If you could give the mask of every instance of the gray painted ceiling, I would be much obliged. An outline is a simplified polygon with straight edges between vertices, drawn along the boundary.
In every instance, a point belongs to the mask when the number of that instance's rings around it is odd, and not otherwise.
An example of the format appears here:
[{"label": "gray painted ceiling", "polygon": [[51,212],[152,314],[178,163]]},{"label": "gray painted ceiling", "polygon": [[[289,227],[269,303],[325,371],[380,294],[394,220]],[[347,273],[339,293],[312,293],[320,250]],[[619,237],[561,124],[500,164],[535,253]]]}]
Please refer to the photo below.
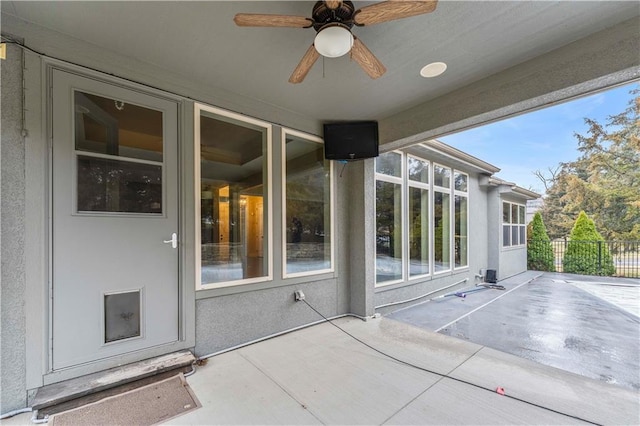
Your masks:
[{"label": "gray painted ceiling", "polygon": [[[348,119],[382,119],[442,95],[638,15],[640,11],[639,2],[589,1],[519,1],[475,2],[441,0],[434,13],[360,28],[354,27],[353,31],[386,66],[387,74],[373,81],[347,56],[334,59],[319,59],[303,83],[295,85],[286,81],[313,39],[314,29],[264,28],[241,28],[233,24],[233,16],[238,12],[287,14],[309,16],[314,2],[290,1],[112,2],[1,2],[2,12],[104,48],[154,65],[203,85],[219,88],[316,119],[325,120]],[[438,78],[426,79],[419,76],[421,67],[436,60],[448,63],[447,72]],[[354,2],[357,8],[373,2]]]}]

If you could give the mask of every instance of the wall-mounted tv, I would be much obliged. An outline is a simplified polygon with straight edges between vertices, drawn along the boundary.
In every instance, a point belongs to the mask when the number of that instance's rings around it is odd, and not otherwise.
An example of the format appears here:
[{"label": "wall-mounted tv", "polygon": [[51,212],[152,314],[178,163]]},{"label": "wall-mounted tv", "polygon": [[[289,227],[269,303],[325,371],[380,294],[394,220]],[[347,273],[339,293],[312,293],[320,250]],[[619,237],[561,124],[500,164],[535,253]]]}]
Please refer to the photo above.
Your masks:
[{"label": "wall-mounted tv", "polygon": [[378,125],[377,121],[359,121],[355,122],[346,122],[324,123],[324,146],[325,158],[329,160],[345,160],[349,161],[375,157],[379,156]]}]

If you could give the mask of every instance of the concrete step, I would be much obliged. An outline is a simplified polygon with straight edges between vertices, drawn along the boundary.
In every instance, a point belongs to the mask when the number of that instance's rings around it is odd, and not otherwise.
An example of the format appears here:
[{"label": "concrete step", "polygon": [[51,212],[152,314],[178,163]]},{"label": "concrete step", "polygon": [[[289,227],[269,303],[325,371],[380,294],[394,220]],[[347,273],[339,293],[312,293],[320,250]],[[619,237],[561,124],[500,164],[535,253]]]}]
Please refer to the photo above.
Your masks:
[{"label": "concrete step", "polygon": [[195,356],[189,351],[185,350],[122,366],[45,386],[38,390],[31,404],[32,408],[39,411],[73,400],[153,376],[169,371],[192,365],[196,360]]}]

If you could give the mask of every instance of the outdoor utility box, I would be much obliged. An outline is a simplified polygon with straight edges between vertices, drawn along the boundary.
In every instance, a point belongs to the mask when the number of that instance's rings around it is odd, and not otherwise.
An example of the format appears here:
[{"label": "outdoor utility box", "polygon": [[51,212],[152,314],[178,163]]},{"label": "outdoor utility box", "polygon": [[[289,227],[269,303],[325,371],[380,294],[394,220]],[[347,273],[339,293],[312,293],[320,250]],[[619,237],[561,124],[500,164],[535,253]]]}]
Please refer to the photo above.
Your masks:
[{"label": "outdoor utility box", "polygon": [[486,272],[486,282],[489,283],[497,283],[497,273],[495,269],[487,269]]}]

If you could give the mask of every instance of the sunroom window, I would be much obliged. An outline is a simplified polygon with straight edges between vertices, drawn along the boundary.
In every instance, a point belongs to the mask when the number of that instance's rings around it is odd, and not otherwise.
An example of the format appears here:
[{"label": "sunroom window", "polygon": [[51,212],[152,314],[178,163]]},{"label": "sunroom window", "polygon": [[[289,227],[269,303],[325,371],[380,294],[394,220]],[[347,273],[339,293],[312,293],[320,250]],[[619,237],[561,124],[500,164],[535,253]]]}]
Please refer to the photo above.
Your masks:
[{"label": "sunroom window", "polygon": [[454,171],[454,220],[455,224],[454,235],[454,268],[460,268],[468,266],[468,180],[468,176],[462,172]]},{"label": "sunroom window", "polygon": [[196,188],[197,211],[199,215],[196,232],[197,242],[196,258],[199,267],[197,288],[204,289],[268,280],[271,276],[270,247],[270,160],[271,128],[269,124],[224,111],[196,104],[196,144],[195,148],[197,177]]},{"label": "sunroom window", "polygon": [[451,193],[451,184],[450,179],[451,173],[450,169],[436,164],[434,167],[434,211],[433,218],[434,240],[434,273],[451,270]]},{"label": "sunroom window", "polygon": [[425,275],[430,274],[430,263],[429,259],[430,253],[429,246],[430,214],[429,216],[430,202],[429,179],[429,162],[412,156],[407,156],[407,168],[409,191],[408,201],[409,231],[409,273],[410,277]]},{"label": "sunroom window", "polygon": [[403,199],[402,194],[402,154],[395,152],[381,154],[376,160],[376,284],[395,282],[403,279],[402,232],[403,223],[402,212]]}]

